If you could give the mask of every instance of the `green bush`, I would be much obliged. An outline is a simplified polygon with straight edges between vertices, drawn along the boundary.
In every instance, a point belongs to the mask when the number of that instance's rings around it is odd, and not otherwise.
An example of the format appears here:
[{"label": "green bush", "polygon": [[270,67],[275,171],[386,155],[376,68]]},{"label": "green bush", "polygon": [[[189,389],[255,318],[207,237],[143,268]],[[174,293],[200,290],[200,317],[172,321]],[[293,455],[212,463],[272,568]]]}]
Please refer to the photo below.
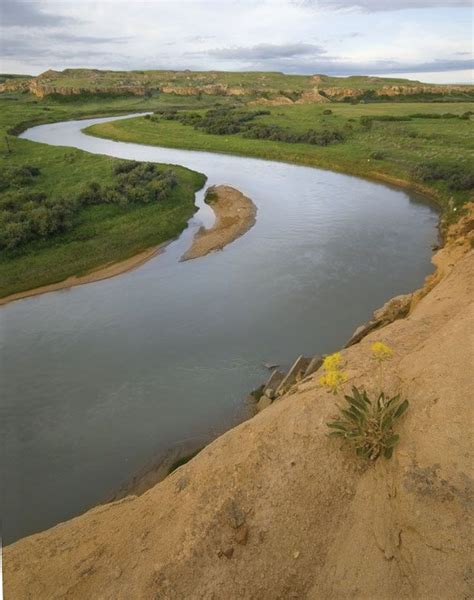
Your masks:
[{"label": "green bush", "polygon": [[384,160],[386,157],[386,153],[382,151],[374,151],[370,154],[370,158],[376,160]]},{"label": "green bush", "polygon": [[40,175],[40,169],[32,165],[26,164],[18,167],[6,167],[0,170],[0,191],[2,191],[16,186],[16,188],[28,185],[34,182],[35,178]]},{"label": "green bush", "polygon": [[5,179],[10,187],[0,198],[0,249],[12,251],[35,239],[46,239],[58,233],[66,231],[73,227],[75,217],[85,206],[104,204],[116,204],[124,208],[130,205],[143,204],[161,201],[167,198],[170,192],[177,182],[173,172],[168,169],[161,171],[152,163],[142,163],[134,161],[122,161],[114,166],[115,181],[112,185],[105,187],[95,181],[88,182],[74,198],[48,198],[45,193],[32,190],[28,187],[39,172],[38,168],[28,165],[9,170]]},{"label": "green bush", "polygon": [[410,121],[412,117],[407,116],[383,115],[364,115],[366,116],[361,116],[359,120],[361,125],[366,129],[371,129],[373,122],[397,122]]},{"label": "green bush", "polygon": [[251,124],[242,135],[246,138],[257,139],[265,139],[289,143],[303,143],[321,146],[326,146],[332,143],[344,141],[346,137],[345,133],[336,129],[323,129],[319,131],[312,129],[300,134],[291,131],[276,125]]},{"label": "green bush", "polygon": [[205,116],[201,118],[191,117],[191,122],[189,122],[190,117],[185,115],[180,120],[185,124],[191,124],[197,129],[201,129],[210,134],[227,135],[238,133],[245,129],[245,125],[259,116],[271,114],[267,110],[247,111],[224,108],[212,109],[206,112]]},{"label": "green bush", "polygon": [[413,177],[422,181],[441,181],[445,182],[450,190],[455,191],[464,191],[474,189],[474,171],[467,166],[457,163],[448,163],[433,161],[420,164],[412,172]]}]

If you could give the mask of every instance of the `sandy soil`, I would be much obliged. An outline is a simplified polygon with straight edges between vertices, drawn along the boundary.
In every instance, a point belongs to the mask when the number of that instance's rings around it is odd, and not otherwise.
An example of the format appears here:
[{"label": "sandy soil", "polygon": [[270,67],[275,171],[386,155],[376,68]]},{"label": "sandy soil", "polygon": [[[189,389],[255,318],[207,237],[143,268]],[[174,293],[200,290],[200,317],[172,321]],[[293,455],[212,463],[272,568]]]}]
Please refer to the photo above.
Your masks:
[{"label": "sandy soil", "polygon": [[474,359],[474,210],[460,237],[449,240],[443,251],[443,267],[434,288],[431,281],[408,317],[393,322],[342,352],[351,383],[373,391],[377,384],[369,345],[382,340],[394,349],[394,358],[387,363],[384,388],[408,398],[411,406],[396,428],[402,439],[390,461],[382,459],[369,465],[326,437],[326,423],[335,413],[335,398],[320,388],[317,373],[301,382],[259,414],[218,438],[188,463],[139,497],[133,496],[94,509],[77,518],[4,548],[5,600],[36,599],[167,600],[238,599],[285,600],[289,599],[330,600],[456,600],[473,597],[472,548],[473,447],[472,367]]},{"label": "sandy soil", "polygon": [[257,209],[253,202],[237,190],[229,186],[221,185],[208,188],[212,195],[212,202],[206,196],[206,201],[211,205],[216,215],[216,221],[213,227],[209,229],[201,228],[197,233],[190,248],[183,256],[181,260],[188,260],[197,258],[223,248],[246,233],[256,222]]},{"label": "sandy soil", "polygon": [[103,266],[88,273],[82,276],[73,276],[59,282],[27,290],[4,297],[0,299],[0,306],[13,301],[46,293],[70,288],[74,286],[82,285],[110,278],[132,270],[140,266],[161,252],[169,242],[164,242],[158,246],[150,248],[123,261]]}]

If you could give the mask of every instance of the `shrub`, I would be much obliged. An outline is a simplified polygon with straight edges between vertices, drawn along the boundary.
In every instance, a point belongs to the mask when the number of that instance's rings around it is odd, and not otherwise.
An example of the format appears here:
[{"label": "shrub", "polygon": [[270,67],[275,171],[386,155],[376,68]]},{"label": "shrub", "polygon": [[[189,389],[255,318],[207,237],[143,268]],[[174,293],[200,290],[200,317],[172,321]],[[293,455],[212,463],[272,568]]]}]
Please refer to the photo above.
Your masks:
[{"label": "shrub", "polygon": [[140,163],[136,161],[130,160],[132,161],[122,161],[118,163],[114,166],[114,173],[116,174],[127,173],[135,169]]},{"label": "shrub", "polygon": [[7,250],[13,250],[24,243],[29,240],[29,228],[27,224],[21,221],[19,222],[8,222],[1,225],[0,232],[0,247],[1,247]]},{"label": "shrub", "polygon": [[217,201],[218,197],[218,195],[214,187],[214,186],[208,188],[206,192],[205,199],[206,203],[211,204]]},{"label": "shrub", "polygon": [[0,170],[0,191],[13,187],[20,187],[28,185],[34,182],[34,179],[40,175],[40,169],[32,165],[27,164],[17,167],[7,167]]},{"label": "shrub", "polygon": [[370,158],[376,160],[384,160],[386,157],[386,153],[382,151],[374,151],[370,154]]},{"label": "shrub", "polygon": [[330,109],[327,109],[323,110],[322,114],[325,115],[329,115],[333,114],[333,111]]},{"label": "shrub", "polygon": [[473,111],[467,111],[461,115],[457,115],[452,113],[446,113],[442,114],[438,113],[414,113],[410,115],[409,114],[410,118],[425,119],[452,119],[456,118],[461,119],[469,119]]},{"label": "shrub", "polygon": [[450,190],[455,191],[466,191],[474,189],[474,172],[466,166],[458,163],[447,163],[432,161],[431,162],[421,163],[413,170],[412,175],[417,179],[424,181],[444,181]]},{"label": "shrub", "polygon": [[361,125],[367,129],[369,129],[372,127],[372,123],[376,121],[381,122],[397,122],[410,121],[412,117],[407,116],[383,115],[366,115],[360,117],[360,121]]},{"label": "shrub", "polygon": [[83,189],[78,195],[78,200],[81,205],[87,205],[100,204],[103,200],[102,192],[100,184],[97,182],[93,181],[86,184]]},{"label": "shrub", "polygon": [[243,137],[255,139],[268,139],[274,141],[279,141],[289,143],[304,143],[321,146],[326,146],[332,143],[337,142],[344,141],[346,136],[342,131],[334,129],[324,129],[319,131],[312,129],[300,134],[294,133],[289,130],[276,125],[251,124],[243,134]]},{"label": "shrub", "polygon": [[207,133],[221,135],[230,135],[241,132],[245,127],[245,124],[253,120],[258,116],[271,114],[268,110],[247,111],[224,108],[216,108],[207,111],[204,117],[200,118],[200,115],[193,114],[183,115],[179,120],[184,124],[191,124],[197,129],[202,129]]},{"label": "shrub", "polygon": [[197,113],[186,113],[175,117],[184,125],[190,125],[207,133],[217,135],[231,135],[241,133],[243,137],[251,139],[265,139],[290,143],[305,143],[323,146],[346,139],[345,133],[339,130],[326,128],[320,131],[312,130],[297,134],[279,126],[253,122],[256,117],[270,114],[270,111],[264,109],[253,111],[247,111],[237,108],[220,107],[211,109],[203,116]]},{"label": "shrub", "polygon": [[153,163],[142,163],[134,161],[122,161],[115,165],[113,171],[115,179],[111,186],[103,187],[96,181],[90,181],[73,197],[62,197],[48,198],[45,193],[26,188],[39,173],[39,169],[30,165],[9,169],[8,178],[9,186],[12,181],[16,182],[16,186],[6,190],[0,199],[0,249],[12,252],[30,241],[37,239],[46,239],[58,233],[66,231],[73,227],[75,217],[81,208],[91,205],[111,203],[125,208],[133,204],[144,204],[165,200],[177,183],[174,173],[169,169],[161,171]]}]

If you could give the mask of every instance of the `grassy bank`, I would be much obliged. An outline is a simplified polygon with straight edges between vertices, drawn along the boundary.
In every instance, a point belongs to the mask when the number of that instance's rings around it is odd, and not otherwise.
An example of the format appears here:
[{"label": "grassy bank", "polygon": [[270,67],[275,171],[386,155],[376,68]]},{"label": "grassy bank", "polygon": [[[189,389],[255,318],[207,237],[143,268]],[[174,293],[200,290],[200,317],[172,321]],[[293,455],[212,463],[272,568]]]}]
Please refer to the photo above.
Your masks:
[{"label": "grassy bank", "polygon": [[[291,136],[303,136],[310,130],[343,132],[342,140],[324,146],[267,139],[251,139],[241,132],[220,135],[211,134],[175,119],[168,119],[159,114],[153,119],[141,117],[93,126],[88,133],[116,140],[180,148],[222,152],[297,163],[334,170],[411,187],[434,197],[443,208],[447,221],[453,220],[472,193],[470,189],[454,189],[449,180],[437,176],[442,170],[461,169],[463,173],[474,172],[473,124],[471,115],[463,119],[457,118],[474,108],[472,103],[389,103],[350,105],[349,103],[263,107],[268,114],[259,114],[252,121],[252,126],[271,128]],[[105,264],[121,261],[177,235],[194,211],[193,194],[204,183],[204,177],[183,168],[171,167],[178,181],[169,198],[160,203],[126,207],[114,204],[86,206],[76,215],[71,229],[47,239],[36,239],[13,251],[0,251],[0,298],[38,286],[55,283],[73,275],[82,275]],[[0,170],[30,165],[40,169],[32,190],[52,198],[58,195],[68,198],[76,197],[88,182],[99,181],[105,186],[113,184],[116,160],[68,148],[52,147],[18,139],[15,134],[35,124],[139,111],[177,111],[178,116],[192,113],[202,116],[217,103],[231,111],[231,99],[211,96],[188,97],[165,94],[151,97],[107,96],[50,97],[41,101],[27,94],[1,94],[0,99]],[[247,107],[241,102],[239,111],[257,111],[262,107]],[[436,114],[443,118],[428,118]]]},{"label": "grassy bank", "polygon": [[[51,236],[37,237],[16,248],[0,251],[0,297],[60,281],[71,276],[80,276],[103,265],[124,260],[142,251],[174,237],[183,229],[195,210],[193,193],[204,184],[205,176],[180,167],[169,167],[176,179],[176,184],[163,200],[155,203],[122,205],[115,203],[86,205],[74,214],[69,229]],[[74,149],[49,146],[26,141],[6,133],[12,129],[24,129],[24,124],[50,122],[96,115],[147,109],[147,100],[127,99],[89,99],[78,102],[37,101],[25,95],[14,97],[0,96],[0,168],[3,173],[12,172],[26,165],[34,166],[39,172],[27,189],[29,193],[47,198],[48,202],[59,197],[66,202],[81,194],[89,182],[99,182],[104,187],[113,186],[117,179],[116,166],[120,161],[108,157],[93,155]],[[5,201],[8,195],[20,191],[16,185],[0,192],[0,201]],[[3,212],[4,224],[8,218]]]},{"label": "grassy bank", "polygon": [[[315,166],[407,186],[426,193],[436,199],[445,212],[448,220],[452,219],[470,196],[471,190],[453,190],[448,181],[424,178],[416,173],[425,165],[432,165],[435,170],[441,165],[474,173],[474,125],[471,117],[461,119],[457,117],[474,108],[472,103],[382,103],[352,105],[348,104],[302,105],[267,107],[269,114],[256,117],[251,123],[278,127],[285,131],[300,135],[309,130],[337,130],[344,134],[344,141],[323,146],[300,143],[290,143],[268,139],[248,139],[241,133],[222,135],[210,134],[175,120],[138,118],[88,127],[87,133],[111,139],[172,147],[230,153]],[[429,118],[430,115],[445,115],[445,118]],[[400,120],[377,120],[389,117]],[[456,118],[449,118],[448,113],[452,113]]]}]

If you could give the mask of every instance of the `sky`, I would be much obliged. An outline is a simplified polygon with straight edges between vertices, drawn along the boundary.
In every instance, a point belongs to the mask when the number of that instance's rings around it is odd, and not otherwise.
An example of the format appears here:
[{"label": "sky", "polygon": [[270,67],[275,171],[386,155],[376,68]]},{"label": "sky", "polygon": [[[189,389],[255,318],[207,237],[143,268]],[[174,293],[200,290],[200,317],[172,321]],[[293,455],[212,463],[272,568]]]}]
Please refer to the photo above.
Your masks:
[{"label": "sky", "polygon": [[300,74],[322,74],[345,76],[357,74],[404,77],[435,83],[473,83],[473,0],[127,0],[61,0],[0,0],[0,72],[38,74],[50,68],[59,70],[76,67],[122,70],[141,69],[189,69],[193,70],[272,71]]}]

